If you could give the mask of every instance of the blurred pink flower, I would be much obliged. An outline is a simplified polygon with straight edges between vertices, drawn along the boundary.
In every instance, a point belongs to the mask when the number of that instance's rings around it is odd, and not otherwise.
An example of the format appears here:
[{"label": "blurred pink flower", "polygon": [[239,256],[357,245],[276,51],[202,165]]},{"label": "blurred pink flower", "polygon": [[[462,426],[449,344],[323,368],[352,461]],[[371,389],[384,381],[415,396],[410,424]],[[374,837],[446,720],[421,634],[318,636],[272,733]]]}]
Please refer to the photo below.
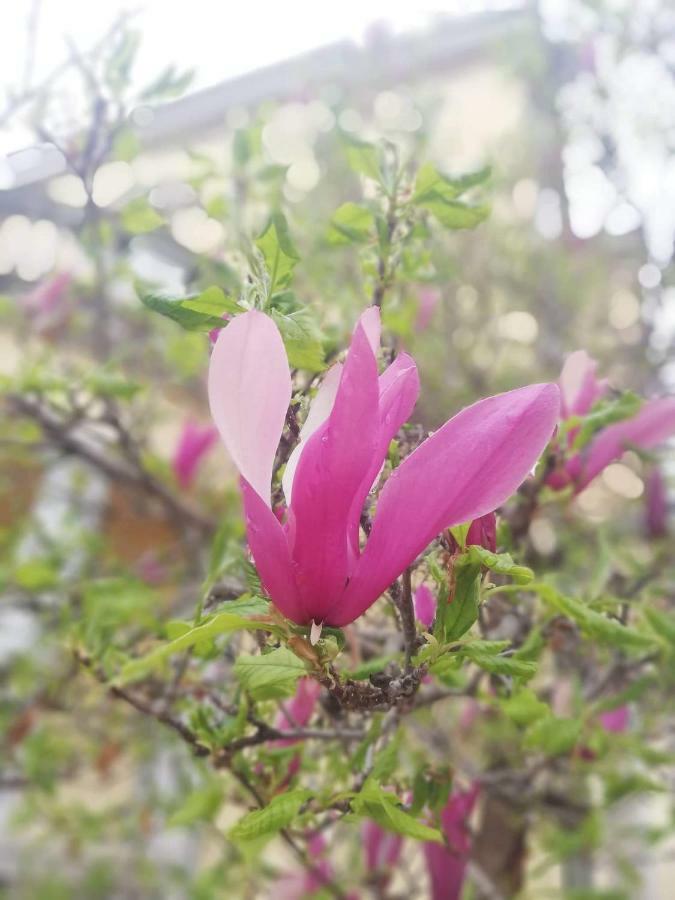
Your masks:
[{"label": "blurred pink flower", "polygon": [[171,461],[173,472],[181,488],[186,489],[192,484],[198,468],[203,458],[217,439],[217,430],[212,426],[202,426],[192,420],[187,420],[184,424]]},{"label": "blurred pink flower", "polygon": [[428,438],[395,469],[380,494],[373,526],[362,552],[358,535],[362,507],[384,462],[391,441],[411,413],[420,388],[415,362],[404,352],[378,377],[379,310],[373,307],[361,314],[345,364],[336,364],[324,377],[296,447],[287,464],[283,482],[288,508],[287,522],[281,525],[271,508],[271,484],[274,461],[291,397],[291,378],[284,344],[274,320],[255,310],[236,316],[219,334],[210,362],[209,395],[212,417],[240,473],[249,545],[264,587],[279,610],[298,625],[316,621],[341,628],[358,618],[443,529],[486,514],[508,498],[526,478],[552,434],[559,410],[558,388],[551,384],[532,385],[478,402],[459,413]]},{"label": "blurred pink flower", "polygon": [[369,876],[369,883],[374,883],[380,892],[385,889],[391,878],[392,870],[398,862],[402,849],[404,838],[400,835],[386,831],[372,820],[366,820],[363,824],[361,833],[364,850],[366,872]]},{"label": "blurred pink flower", "polygon": [[416,618],[428,629],[433,623],[436,611],[436,599],[429,587],[425,584],[421,584],[415,592],[413,600]]},{"label": "blurred pink flower", "polygon": [[614,709],[598,714],[598,720],[605,731],[613,733],[623,733],[628,729],[630,720],[630,711],[628,705],[625,704]]},{"label": "blurred pink flower", "polygon": [[441,292],[436,287],[425,286],[419,291],[418,298],[418,310],[415,325],[415,331],[421,332],[427,329],[430,324],[441,297]]},{"label": "blurred pink flower", "polygon": [[71,309],[68,303],[68,292],[73,279],[69,273],[65,272],[56,275],[40,284],[33,290],[23,297],[24,308],[31,319],[36,331],[43,332],[63,323],[70,314]]},{"label": "blurred pink flower", "polygon": [[[308,677],[303,677],[298,682],[295,695],[291,700],[284,703],[277,716],[274,727],[279,731],[293,730],[307,725],[311,718],[315,708],[317,700],[321,691],[321,685],[313,679]],[[275,742],[278,746],[287,746],[294,744],[297,740],[292,739],[281,739]]]},{"label": "blurred pink flower", "polygon": [[459,900],[464,882],[466,866],[471,848],[471,838],[468,821],[478,796],[480,786],[475,782],[468,790],[453,792],[441,814],[441,828],[448,846],[430,842],[423,844],[431,886],[430,900]]},{"label": "blurred pink flower", "polygon": [[654,466],[651,470],[647,479],[645,497],[646,501],[645,522],[647,534],[650,538],[662,538],[668,533],[668,497],[666,485],[661,470],[658,466]]},{"label": "blurred pink flower", "polygon": [[309,859],[312,865],[311,869],[300,870],[283,874],[277,881],[274,890],[274,900],[302,900],[319,892],[333,878],[333,871],[329,861],[325,857],[327,845],[325,840],[321,834],[317,832],[310,837],[307,846]]},{"label": "blurred pink flower", "polygon": [[[572,484],[576,494],[582,490],[611,463],[620,458],[625,450],[634,447],[646,449],[654,448],[675,433],[675,397],[663,397],[645,402],[635,415],[601,429],[581,451],[575,452],[571,449],[579,427],[569,429],[565,443],[559,448],[563,456],[562,464],[547,477],[547,484],[554,489],[562,489]],[[563,421],[571,417],[586,415],[597,400],[606,393],[608,386],[606,380],[598,380],[596,373],[597,363],[583,351],[577,351],[568,357],[561,372],[560,381]]]}]

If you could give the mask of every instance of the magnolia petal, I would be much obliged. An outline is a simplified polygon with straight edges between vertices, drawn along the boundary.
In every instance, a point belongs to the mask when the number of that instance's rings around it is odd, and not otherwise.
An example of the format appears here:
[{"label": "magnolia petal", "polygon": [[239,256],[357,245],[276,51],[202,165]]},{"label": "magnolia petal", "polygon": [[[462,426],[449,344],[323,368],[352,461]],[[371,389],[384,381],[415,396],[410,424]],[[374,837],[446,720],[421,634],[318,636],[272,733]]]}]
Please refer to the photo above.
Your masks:
[{"label": "magnolia petal", "polygon": [[562,415],[564,419],[571,416],[584,415],[589,411],[595,401],[606,391],[607,385],[606,381],[599,381],[596,376],[597,364],[583,349],[572,353],[567,357],[560,374],[559,383],[561,391]]},{"label": "magnolia petal", "polygon": [[406,353],[402,353],[396,359],[383,373],[378,380],[379,396],[378,409],[379,427],[376,445],[370,466],[354,499],[350,516],[351,523],[350,540],[354,555],[358,557],[358,545],[359,523],[364,502],[380,473],[391,441],[411,414],[419,395],[420,385],[418,372],[414,360]]},{"label": "magnolia petal", "polygon": [[301,606],[294,575],[290,553],[283,528],[275,514],[248,482],[242,478],[241,485],[249,546],[263,586],[276,607],[288,618],[302,625],[305,620],[305,614]]},{"label": "magnolia petal", "polygon": [[291,380],[287,357],[280,333],[273,320],[261,312],[253,310],[235,317],[219,334],[212,352],[208,378],[208,392],[211,414],[222,439],[240,473],[269,507],[274,458],[284,425],[291,394]]},{"label": "magnolia petal", "polygon": [[327,611],[341,594],[349,575],[348,529],[349,515],[353,499],[370,467],[377,437],[378,381],[376,360],[364,328],[358,323],[343,371],[334,405],[329,418],[309,439],[299,461],[293,485],[291,510],[294,517],[295,533],[293,552],[297,582],[308,619],[325,620]]},{"label": "magnolia petal", "polygon": [[421,584],[415,592],[413,599],[415,615],[417,619],[428,629],[433,623],[436,613],[436,608],[437,604],[435,596],[426,584]]},{"label": "magnolia petal", "polygon": [[620,457],[624,451],[633,447],[648,449],[656,447],[675,433],[675,396],[648,401],[634,417],[611,425],[601,431],[581,455],[580,474],[577,486],[579,491],[586,486],[609,464]]},{"label": "magnolia petal", "polygon": [[364,330],[373,353],[376,357],[380,347],[381,327],[381,320],[379,308],[371,306],[362,313],[357,324]]},{"label": "magnolia petal", "polygon": [[333,407],[340,381],[342,370],[342,363],[337,363],[328,370],[311,404],[305,421],[300,432],[300,440],[292,452],[287,462],[282,481],[283,490],[287,505],[291,503],[293,481],[299,460],[307,441],[329,416]]},{"label": "magnolia petal", "polygon": [[425,441],[393,472],[381,493],[371,534],[338,610],[331,612],[331,624],[342,626],[360,616],[444,528],[477,518],[495,509],[513,493],[528,475],[552,435],[559,414],[559,390],[554,384],[537,384],[486,399],[463,410]]}]

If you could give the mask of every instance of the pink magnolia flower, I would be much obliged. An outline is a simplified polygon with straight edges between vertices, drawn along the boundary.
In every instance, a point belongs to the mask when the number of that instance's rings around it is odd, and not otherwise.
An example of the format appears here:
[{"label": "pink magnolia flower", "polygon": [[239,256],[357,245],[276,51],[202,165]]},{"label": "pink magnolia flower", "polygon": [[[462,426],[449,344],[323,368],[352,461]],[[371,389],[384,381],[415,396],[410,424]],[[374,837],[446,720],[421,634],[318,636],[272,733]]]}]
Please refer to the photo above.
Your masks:
[{"label": "pink magnolia flower", "polygon": [[426,286],[419,291],[417,316],[415,324],[415,331],[421,332],[427,329],[430,324],[441,297],[441,293],[437,288]]},{"label": "pink magnolia flower", "polygon": [[429,587],[425,584],[421,584],[415,592],[413,599],[414,609],[416,618],[428,629],[433,623],[435,616],[437,603],[435,597]]},{"label": "pink magnolia flower", "polygon": [[174,474],[181,488],[186,489],[191,485],[202,459],[212,446],[217,437],[217,431],[211,426],[203,426],[191,420],[187,420],[184,424],[182,431],[172,457],[171,463]]},{"label": "pink magnolia flower", "polygon": [[[282,706],[275,722],[275,728],[280,731],[291,730],[306,726],[310,720],[315,708],[318,697],[321,691],[321,684],[308,677],[299,679],[294,697]],[[282,739],[276,742],[279,745],[287,746],[297,742],[292,739]]]},{"label": "pink magnolia flower", "polygon": [[333,874],[332,866],[325,856],[327,847],[326,842],[321,834],[317,832],[311,836],[308,842],[308,854],[312,864],[312,868],[285,873],[278,879],[274,893],[276,900],[302,900],[317,893],[331,881]]},{"label": "pink magnolia flower", "polygon": [[397,864],[401,854],[404,838],[400,835],[386,831],[372,820],[366,820],[363,824],[361,833],[363,844],[366,870],[370,877],[369,881],[375,883],[380,891],[385,889],[390,880],[392,870]]},{"label": "pink magnolia flower", "polygon": [[466,866],[471,847],[471,837],[468,825],[468,821],[479,793],[479,784],[474,784],[466,791],[459,791],[452,794],[441,814],[441,827],[448,846],[430,842],[423,845],[431,884],[430,900],[459,900],[464,882]]},{"label": "pink magnolia flower", "polygon": [[[620,457],[627,448],[634,447],[649,449],[654,448],[675,433],[675,397],[664,397],[645,402],[636,415],[608,426],[598,432],[587,446],[564,461],[562,466],[549,476],[547,483],[555,489],[560,489],[573,484],[576,492],[580,492],[611,463]],[[608,386],[606,381],[596,379],[597,363],[583,351],[577,351],[568,357],[561,372],[560,381],[563,420],[576,416],[587,415],[596,400],[606,393]],[[579,428],[573,428],[568,432],[566,445],[562,450],[570,450]]]},{"label": "pink magnolia flower", "polygon": [[380,493],[372,529],[363,551],[359,543],[359,524],[363,505],[385,461],[389,444],[413,409],[420,388],[414,360],[404,352],[378,377],[376,354],[380,332],[379,310],[371,307],[359,318],[345,364],[336,364],[325,376],[286,468],[283,484],[288,510],[285,524],[280,523],[271,508],[271,483],[274,460],[291,396],[291,378],[282,338],[273,320],[257,310],[239,315],[221,331],[211,357],[208,388],[211,412],[221,436],[240,473],[249,545],[264,587],[281,613],[300,625],[316,621],[340,628],[358,618],[444,528],[482,516],[505,501],[528,475],[552,433],[558,414],[559,399],[556,385],[536,384],[480,401],[449,420],[396,468]]},{"label": "pink magnolia flower", "polygon": [[72,282],[72,277],[67,271],[56,275],[40,284],[23,298],[24,308],[33,321],[36,331],[42,332],[61,324],[70,315],[70,309],[67,301],[68,291]]},{"label": "pink magnolia flower", "polygon": [[630,711],[628,706],[625,704],[614,709],[598,714],[598,720],[605,731],[613,733],[624,733],[628,728],[630,720]]},{"label": "pink magnolia flower", "polygon": [[647,479],[645,497],[646,501],[645,520],[647,535],[651,538],[657,538],[664,537],[668,532],[668,497],[666,485],[661,470],[658,466],[654,466]]}]

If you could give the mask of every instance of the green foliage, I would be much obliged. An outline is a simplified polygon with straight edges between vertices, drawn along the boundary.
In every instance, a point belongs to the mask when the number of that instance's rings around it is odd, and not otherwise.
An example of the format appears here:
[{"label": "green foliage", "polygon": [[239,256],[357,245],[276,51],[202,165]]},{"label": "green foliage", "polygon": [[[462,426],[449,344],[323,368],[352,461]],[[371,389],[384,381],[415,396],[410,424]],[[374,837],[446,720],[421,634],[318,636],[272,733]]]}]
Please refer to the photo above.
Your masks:
[{"label": "green foliage", "polygon": [[443,839],[440,831],[420,822],[402,809],[400,800],[393,794],[383,789],[373,778],[368,778],[362,789],[350,802],[351,809],[357,816],[373,820],[383,829],[411,838],[418,840],[442,843]]},{"label": "green foliage", "polygon": [[282,213],[276,212],[270,218],[264,230],[254,243],[261,253],[264,260],[269,280],[267,288],[268,297],[272,298],[277,291],[287,288],[291,281],[294,270],[300,258],[290,236],[287,222]]},{"label": "green foliage", "polygon": [[417,173],[412,201],[418,206],[428,211],[445,227],[451,229],[461,229],[474,228],[489,216],[489,207],[485,205],[472,205],[458,199],[471,188],[484,185],[490,177],[490,168],[485,168],[471,174],[455,178],[442,174],[431,163],[425,163]]},{"label": "green foliage", "polygon": [[293,823],[303,807],[312,795],[311,791],[304,789],[298,789],[287,791],[273,798],[268,805],[261,809],[252,811],[239,820],[235,826],[228,831],[228,837],[235,842],[246,842],[272,836]]},{"label": "green foliage", "polygon": [[364,206],[351,202],[347,202],[341,205],[336,211],[331,219],[327,237],[328,243],[333,245],[361,243],[369,240],[373,233],[375,221],[372,212]]},{"label": "green foliage", "polygon": [[280,647],[265,654],[257,656],[242,653],[237,659],[234,666],[234,673],[244,690],[255,700],[282,699],[293,694],[297,680],[307,672],[306,664],[290,650],[285,647]]}]

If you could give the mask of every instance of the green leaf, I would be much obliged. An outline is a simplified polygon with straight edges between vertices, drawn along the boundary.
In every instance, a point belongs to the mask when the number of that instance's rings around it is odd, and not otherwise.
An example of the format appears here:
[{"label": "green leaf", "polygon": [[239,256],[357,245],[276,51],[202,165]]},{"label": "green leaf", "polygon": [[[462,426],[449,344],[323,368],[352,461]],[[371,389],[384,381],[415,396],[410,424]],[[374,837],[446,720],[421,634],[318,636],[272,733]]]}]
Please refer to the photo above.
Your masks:
[{"label": "green leaf", "polygon": [[290,650],[285,647],[281,647],[262,655],[241,654],[234,664],[234,673],[243,688],[256,700],[284,698],[293,695],[297,680],[308,672],[305,663]]},{"label": "green leaf", "polygon": [[582,725],[581,720],[566,718],[560,718],[550,715],[538,719],[529,727],[524,737],[524,744],[526,748],[540,750],[547,755],[554,756],[569,753],[575,746],[581,733]]},{"label": "green leaf", "polygon": [[456,177],[449,176],[440,172],[432,163],[426,163],[419,170],[416,177],[413,201],[422,204],[431,201],[453,201],[471,188],[485,184],[491,174],[491,167],[485,167],[472,173]]},{"label": "green leaf", "polygon": [[675,617],[660,611],[652,607],[645,607],[643,611],[644,617],[656,636],[667,641],[675,646]]},{"label": "green leaf", "polygon": [[135,234],[142,234],[152,231],[165,224],[164,220],[144,198],[137,198],[126,205],[121,212],[121,220],[123,228],[128,232]]},{"label": "green leaf", "polygon": [[442,843],[443,838],[439,830],[430,827],[420,822],[400,808],[400,801],[396,796],[383,790],[374,780],[368,779],[359,793],[351,801],[351,809],[356,815],[370,818],[386,830],[418,840]]},{"label": "green leaf", "polygon": [[223,787],[219,784],[213,784],[204,788],[193,791],[187,796],[181,805],[169,817],[166,823],[167,827],[186,827],[196,822],[209,820],[213,818],[221,805],[223,797]]},{"label": "green leaf", "polygon": [[324,349],[320,336],[310,322],[308,315],[303,309],[287,315],[272,309],[271,314],[281,333],[288,356],[291,367],[316,372],[324,370]]},{"label": "green leaf", "polygon": [[221,317],[186,307],[184,303],[194,301],[197,297],[176,297],[165,294],[142,294],[141,299],[143,304],[148,308],[172,320],[187,330],[194,331],[209,331],[214,328],[220,328],[224,324]]},{"label": "green leaf", "polygon": [[378,151],[376,146],[367,142],[358,139],[350,135],[343,135],[343,139],[345,143],[347,160],[350,167],[354,172],[365,176],[375,181],[380,182],[382,178]]},{"label": "green leaf", "polygon": [[438,628],[439,632],[437,636],[442,641],[454,641],[462,637],[471,627],[478,618],[478,609],[480,578],[480,566],[471,564],[462,564],[457,562],[454,593],[451,600],[442,606],[439,596],[438,611],[443,610],[442,617],[437,612]]},{"label": "green leaf", "polygon": [[497,655],[487,651],[476,642],[462,647],[457,651],[459,655],[469,659],[484,670],[492,674],[503,675],[518,678],[529,679],[536,674],[537,666],[536,662],[519,659],[512,656]]},{"label": "green leaf", "polygon": [[275,834],[290,825],[297,816],[305,803],[312,795],[311,791],[304,789],[288,791],[273,798],[266,807],[249,813],[239,820],[228,833],[228,837],[235,842],[244,842]]},{"label": "green leaf", "polygon": [[517,584],[528,584],[533,580],[534,574],[530,568],[516,564],[509,553],[494,553],[478,545],[472,545],[467,548],[466,556],[470,562],[477,563],[499,574],[509,575]]},{"label": "green leaf", "polygon": [[[630,391],[624,391],[617,397],[603,398],[596,402],[588,415],[581,420],[580,426],[573,443],[573,449],[577,451],[583,449],[590,442],[597,432],[605,428],[609,425],[635,416],[639,411],[642,405],[642,398]],[[572,427],[572,423],[568,423],[568,427]],[[578,425],[579,420],[574,418]]]},{"label": "green leaf", "polygon": [[282,213],[276,211],[271,217],[265,229],[255,243],[263,256],[269,277],[268,295],[271,299],[275,292],[288,286],[292,278],[293,271],[299,260],[299,255],[291,239],[286,220]]},{"label": "green leaf", "polygon": [[375,221],[372,212],[364,207],[352,202],[347,202],[339,207],[334,214],[330,222],[327,238],[329,244],[334,245],[365,242],[372,236]]},{"label": "green leaf", "polygon": [[505,700],[501,701],[500,706],[506,716],[520,726],[530,725],[537,720],[551,714],[549,706],[538,698],[531,689],[521,689]]},{"label": "green leaf", "polygon": [[245,311],[243,307],[235,300],[224,293],[221,288],[215,286],[211,286],[194,298],[187,298],[182,301],[182,308],[195,311],[208,315],[221,318],[221,325],[223,324],[222,319],[223,314],[227,313],[236,315]]},{"label": "green leaf", "polygon": [[656,638],[623,624],[616,619],[610,618],[592,609],[575,598],[561,595],[548,585],[538,584],[532,587],[546,603],[558,612],[576,622],[583,633],[587,636],[627,651],[643,651],[657,648]]},{"label": "green leaf", "polygon": [[163,664],[170,656],[190,649],[219,635],[241,630],[279,632],[279,628],[271,623],[253,620],[228,612],[222,612],[198,626],[191,628],[167,644],[160,645],[145,656],[127,662],[122,668],[116,680],[117,683],[128,683],[144,677],[150,672]]},{"label": "green leaf", "polygon": [[486,205],[470,205],[457,201],[431,200],[420,204],[432,214],[440,224],[449,229],[455,230],[464,229],[472,229],[489,217],[490,207]]}]

